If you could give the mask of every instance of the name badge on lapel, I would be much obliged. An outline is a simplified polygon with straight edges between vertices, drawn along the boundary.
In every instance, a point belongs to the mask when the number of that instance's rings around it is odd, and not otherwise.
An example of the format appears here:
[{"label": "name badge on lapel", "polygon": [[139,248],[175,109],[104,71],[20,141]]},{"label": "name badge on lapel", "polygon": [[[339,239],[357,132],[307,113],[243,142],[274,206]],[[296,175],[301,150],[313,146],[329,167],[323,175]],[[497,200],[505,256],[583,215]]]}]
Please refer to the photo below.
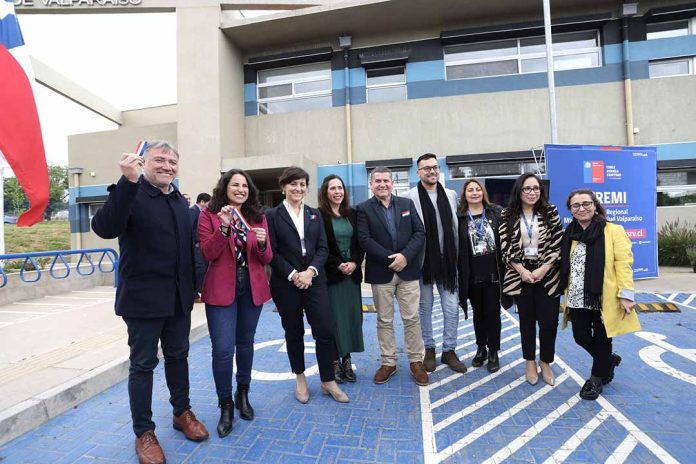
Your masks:
[{"label": "name badge on lapel", "polygon": [[410,210],[404,210],[406,211],[402,211],[401,215],[402,217],[406,217],[410,215]]}]

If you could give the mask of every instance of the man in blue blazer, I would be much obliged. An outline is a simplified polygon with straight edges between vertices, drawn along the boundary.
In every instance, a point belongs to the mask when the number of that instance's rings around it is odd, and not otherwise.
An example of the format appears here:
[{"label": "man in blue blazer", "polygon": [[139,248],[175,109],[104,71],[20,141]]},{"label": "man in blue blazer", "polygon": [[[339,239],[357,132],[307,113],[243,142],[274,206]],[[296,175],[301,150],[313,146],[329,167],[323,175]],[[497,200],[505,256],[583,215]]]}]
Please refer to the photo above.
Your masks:
[{"label": "man in blue blazer", "polygon": [[141,463],[165,463],[165,458],[154,432],[155,424],[152,420],[152,403],[153,371],[158,363],[158,344],[160,340],[165,361],[165,375],[170,394],[170,402],[173,408],[173,427],[184,432],[186,438],[196,441],[208,439],[208,432],[202,423],[197,420],[190,408],[188,366],[189,336],[193,303],[194,278],[193,244],[187,203],[173,182],[177,174],[179,154],[169,142],[157,141],[149,144],[143,156],[127,153],[122,154],[119,164],[122,174],[117,184],[110,185],[108,199],[92,220],[92,228],[97,235],[107,239],[118,238],[120,251],[119,276],[115,305],[116,314],[122,317],[127,327],[130,358],[128,388],[135,440],[136,452]]},{"label": "man in blue blazer", "polygon": [[374,382],[378,384],[386,383],[396,371],[396,342],[393,325],[394,311],[394,296],[397,299],[404,328],[405,341],[410,365],[410,371],[417,384],[423,386],[428,384],[428,376],[422,365],[424,350],[418,309],[420,294],[419,282],[420,274],[420,252],[425,243],[425,230],[412,200],[392,195],[393,181],[392,173],[387,167],[377,167],[370,173],[370,188],[375,196],[357,206],[358,239],[366,254],[366,264],[365,281],[371,284],[377,313],[377,333],[383,363],[374,375]]}]

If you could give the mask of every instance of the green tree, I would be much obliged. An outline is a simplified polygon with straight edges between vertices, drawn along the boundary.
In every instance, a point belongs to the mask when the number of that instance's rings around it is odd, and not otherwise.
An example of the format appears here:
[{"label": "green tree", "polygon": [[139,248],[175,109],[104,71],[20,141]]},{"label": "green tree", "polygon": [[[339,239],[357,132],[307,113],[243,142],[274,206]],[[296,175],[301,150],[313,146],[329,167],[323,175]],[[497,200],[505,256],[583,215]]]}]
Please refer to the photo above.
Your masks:
[{"label": "green tree", "polygon": [[[49,187],[49,206],[55,211],[67,208],[68,190],[68,171],[66,166],[48,165]],[[28,201],[24,192],[19,183],[15,177],[10,177],[4,179],[4,208],[6,213],[17,215],[29,207]]]}]

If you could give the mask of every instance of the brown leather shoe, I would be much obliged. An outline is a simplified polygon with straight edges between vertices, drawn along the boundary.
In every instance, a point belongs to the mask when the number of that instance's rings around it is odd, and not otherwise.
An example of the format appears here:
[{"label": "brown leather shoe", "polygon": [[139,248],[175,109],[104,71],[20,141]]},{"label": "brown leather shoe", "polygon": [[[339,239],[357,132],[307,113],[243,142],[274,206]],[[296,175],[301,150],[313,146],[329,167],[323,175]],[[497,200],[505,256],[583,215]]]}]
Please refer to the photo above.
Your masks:
[{"label": "brown leather shoe", "polygon": [[461,362],[454,351],[443,351],[442,355],[440,359],[442,363],[447,365],[452,371],[460,373],[464,373],[467,371],[467,367]]},{"label": "brown leather shoe", "polygon": [[187,439],[194,441],[202,441],[207,439],[209,435],[203,423],[197,420],[194,414],[191,410],[187,410],[179,416],[173,416],[173,428],[183,432]]},{"label": "brown leather shoe", "polygon": [[140,464],[165,464],[166,460],[162,449],[157,439],[153,430],[148,430],[139,437],[136,437],[135,442],[136,453]]},{"label": "brown leather shoe", "polygon": [[428,372],[434,372],[436,369],[436,354],[434,348],[426,348],[423,363],[424,369]]},{"label": "brown leather shoe", "polygon": [[376,372],[373,380],[375,384],[384,384],[395,374],[396,370],[396,366],[381,365],[379,369]]},{"label": "brown leather shoe", "polygon": [[411,375],[415,380],[416,384],[420,386],[427,386],[429,382],[428,373],[424,370],[422,362],[411,362],[410,365],[410,369]]}]

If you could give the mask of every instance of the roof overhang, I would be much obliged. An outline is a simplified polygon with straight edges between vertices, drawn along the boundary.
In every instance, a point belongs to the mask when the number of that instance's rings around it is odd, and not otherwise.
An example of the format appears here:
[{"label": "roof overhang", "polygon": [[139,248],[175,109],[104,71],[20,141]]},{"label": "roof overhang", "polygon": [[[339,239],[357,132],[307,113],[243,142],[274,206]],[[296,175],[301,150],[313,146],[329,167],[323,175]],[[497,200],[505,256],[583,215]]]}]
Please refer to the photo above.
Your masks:
[{"label": "roof overhang", "polygon": [[[221,30],[244,52],[254,52],[327,38],[337,39],[339,33],[351,34],[354,39],[364,36],[413,30],[434,29],[453,29],[485,23],[490,24],[498,19],[501,24],[509,23],[511,19],[522,21],[530,21],[543,19],[542,1],[530,2],[515,0],[497,0],[493,2],[486,0],[350,0],[341,2],[241,20],[223,16]],[[552,13],[554,17],[587,14],[588,10],[600,12],[614,11],[618,9],[616,0],[554,0]]]}]

